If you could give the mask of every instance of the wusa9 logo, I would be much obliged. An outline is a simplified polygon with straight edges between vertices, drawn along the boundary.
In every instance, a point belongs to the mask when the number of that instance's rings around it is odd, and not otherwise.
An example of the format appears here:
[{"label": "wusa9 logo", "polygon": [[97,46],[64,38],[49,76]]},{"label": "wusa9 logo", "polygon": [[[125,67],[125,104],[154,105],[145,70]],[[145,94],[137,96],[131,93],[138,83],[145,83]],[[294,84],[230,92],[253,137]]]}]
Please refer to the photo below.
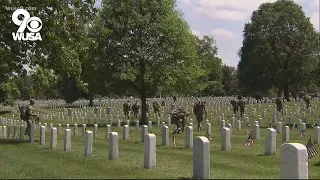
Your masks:
[{"label": "wusa9 logo", "polygon": [[[39,31],[41,30],[42,26],[42,22],[40,18],[33,16],[35,17],[30,17],[30,16],[29,12],[23,9],[17,9],[12,15],[12,22],[19,26],[19,28],[16,33],[14,32],[12,32],[12,36],[14,41],[18,41],[16,40],[23,41],[28,41],[26,40],[34,41],[38,40],[42,41],[41,35],[40,35]],[[24,32],[26,28],[31,32],[24,33]],[[19,18],[20,16],[20,20]]]}]

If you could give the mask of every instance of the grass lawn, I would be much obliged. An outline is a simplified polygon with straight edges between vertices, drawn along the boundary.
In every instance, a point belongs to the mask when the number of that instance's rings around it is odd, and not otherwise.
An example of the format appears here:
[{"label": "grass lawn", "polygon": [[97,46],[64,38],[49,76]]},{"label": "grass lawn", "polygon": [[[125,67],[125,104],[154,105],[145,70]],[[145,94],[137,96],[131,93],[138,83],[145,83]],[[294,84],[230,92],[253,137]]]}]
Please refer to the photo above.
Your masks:
[{"label": "grass lawn", "polygon": [[[93,155],[90,157],[84,157],[84,138],[81,133],[81,125],[79,125],[78,132],[78,136],[72,136],[72,140],[71,151],[65,152],[63,148],[65,122],[42,120],[42,124],[46,123],[54,123],[55,128],[59,122],[63,125],[63,130],[58,136],[58,144],[56,150],[49,149],[50,139],[50,132],[49,127],[46,136],[46,145],[42,146],[39,145],[39,128],[37,127],[35,133],[35,143],[30,144],[28,141],[10,140],[0,140],[0,179],[10,178],[116,178],[190,178],[193,174],[193,154],[192,149],[185,149],[185,134],[179,134],[176,139],[177,147],[173,146],[171,137],[170,145],[166,147],[161,145],[162,138],[159,126],[153,125],[152,133],[156,134],[157,140],[157,164],[155,169],[147,170],[143,168],[144,149],[141,140],[141,130],[135,130],[135,126],[129,127],[134,136],[132,140],[122,140],[122,128],[114,127],[114,131],[119,132],[119,159],[115,161],[109,161],[108,154],[108,141],[105,137],[106,132],[105,127],[99,127],[98,136],[94,138],[93,145]],[[212,137],[213,141],[210,146],[211,156],[211,178],[271,179],[280,179],[280,158],[281,134],[277,134],[277,150],[276,155],[270,156],[264,156],[266,127],[269,121],[272,117],[273,110],[273,103],[267,113],[267,117],[263,117],[263,127],[261,129],[261,139],[255,141],[252,149],[244,146],[246,140],[245,131],[253,128],[242,126],[241,132],[233,128],[231,142],[233,148],[229,151],[221,151],[219,125],[216,120],[216,114],[210,121],[212,125]],[[312,128],[307,128],[307,137],[300,137],[299,130],[290,128],[290,142],[297,142],[306,145],[309,138],[314,132]],[[309,179],[320,179],[320,157],[318,155],[309,162]],[[308,124],[316,119],[306,112]],[[194,136],[205,135],[205,129],[200,132],[194,131]],[[293,121],[297,122],[298,117],[292,113]],[[293,111],[292,104],[289,103],[289,111]],[[225,119],[231,119],[231,111]],[[265,109],[265,105],[261,105],[261,110]],[[173,124],[170,128],[170,134],[173,130]],[[91,125],[87,130],[94,130]],[[255,117],[250,117],[250,121],[257,118]],[[221,113],[226,108],[221,107]],[[318,151],[320,145],[315,145]],[[10,114],[6,114],[5,117],[10,117]],[[249,112],[251,106],[247,105]],[[302,111],[302,103],[299,103]],[[73,131],[73,125],[69,126]]]}]

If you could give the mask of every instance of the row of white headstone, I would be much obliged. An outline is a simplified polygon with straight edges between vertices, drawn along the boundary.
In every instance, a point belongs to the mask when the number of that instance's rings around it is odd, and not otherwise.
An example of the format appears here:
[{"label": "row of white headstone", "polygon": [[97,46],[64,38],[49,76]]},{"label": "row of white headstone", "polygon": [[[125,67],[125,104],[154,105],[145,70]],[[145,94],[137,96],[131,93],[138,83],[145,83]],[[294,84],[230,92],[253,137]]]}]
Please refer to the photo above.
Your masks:
[{"label": "row of white headstone", "polygon": [[[308,159],[307,150],[304,145],[297,143],[288,143],[282,145],[280,154],[281,166],[281,179],[285,179],[289,178],[294,179],[308,179]],[[193,148],[193,178],[210,179],[210,142],[206,137],[200,136],[193,138],[192,126],[188,126],[186,130],[186,148]],[[142,131],[142,140],[144,143],[144,168],[151,169],[156,167],[156,135],[148,133],[148,126],[144,125]],[[119,138],[117,132],[109,132],[107,137],[109,138],[109,160],[118,160],[119,146],[118,142]],[[267,129],[266,144],[266,155],[274,154],[276,150],[276,130],[269,128]],[[84,156],[88,156],[92,155],[93,143],[93,131],[85,131],[85,139]],[[230,128],[222,128],[222,135],[221,150],[227,150],[231,149],[230,136]],[[71,151],[71,129],[65,129],[64,144],[64,151]],[[54,149],[57,145],[57,127],[51,127],[51,139],[50,148]],[[163,136],[162,145],[169,145],[169,133],[168,126],[164,126],[162,130]],[[40,130],[40,145],[45,145],[45,135],[46,127],[41,125]],[[34,142],[34,124],[31,124],[31,133],[29,138],[29,142]],[[6,126],[1,126],[2,136],[4,136],[3,132],[5,132]],[[24,135],[24,126],[21,124],[21,136]],[[129,128],[126,124],[124,127],[124,132]],[[126,133],[124,133],[123,139],[127,139]],[[16,125],[14,129],[16,129]]]}]

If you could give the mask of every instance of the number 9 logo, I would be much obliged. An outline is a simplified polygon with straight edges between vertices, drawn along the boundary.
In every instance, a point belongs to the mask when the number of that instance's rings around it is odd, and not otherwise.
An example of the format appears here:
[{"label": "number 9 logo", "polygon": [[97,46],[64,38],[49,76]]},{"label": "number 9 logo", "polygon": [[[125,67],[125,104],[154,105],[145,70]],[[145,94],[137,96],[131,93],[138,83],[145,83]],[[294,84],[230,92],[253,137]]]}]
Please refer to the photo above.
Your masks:
[{"label": "number 9 logo", "polygon": [[[27,27],[29,31],[35,33],[40,31],[42,27],[42,22],[40,18],[36,17],[30,17],[30,15],[27,10],[21,9],[17,9],[12,15],[12,20],[16,25],[20,26],[17,32],[21,32],[20,33],[24,32],[25,28]],[[23,15],[25,19],[21,20],[18,19],[19,15]]]}]

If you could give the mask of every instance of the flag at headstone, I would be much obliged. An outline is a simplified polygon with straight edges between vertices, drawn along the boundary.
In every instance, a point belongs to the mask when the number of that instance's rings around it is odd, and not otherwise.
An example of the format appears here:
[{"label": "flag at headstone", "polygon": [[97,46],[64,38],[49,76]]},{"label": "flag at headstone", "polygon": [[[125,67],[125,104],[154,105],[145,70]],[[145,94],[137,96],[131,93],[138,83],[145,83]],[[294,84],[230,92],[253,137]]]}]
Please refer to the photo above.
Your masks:
[{"label": "flag at headstone", "polygon": [[205,136],[209,141],[211,144],[212,140],[211,136],[207,133]]},{"label": "flag at headstone", "polygon": [[318,152],[317,151],[311,140],[311,134],[310,137],[306,146],[308,155],[308,159],[310,159],[317,155]]},{"label": "flag at headstone", "polygon": [[253,145],[254,141],[252,135],[252,131],[246,141],[245,145],[243,146],[248,147],[249,147]]}]

